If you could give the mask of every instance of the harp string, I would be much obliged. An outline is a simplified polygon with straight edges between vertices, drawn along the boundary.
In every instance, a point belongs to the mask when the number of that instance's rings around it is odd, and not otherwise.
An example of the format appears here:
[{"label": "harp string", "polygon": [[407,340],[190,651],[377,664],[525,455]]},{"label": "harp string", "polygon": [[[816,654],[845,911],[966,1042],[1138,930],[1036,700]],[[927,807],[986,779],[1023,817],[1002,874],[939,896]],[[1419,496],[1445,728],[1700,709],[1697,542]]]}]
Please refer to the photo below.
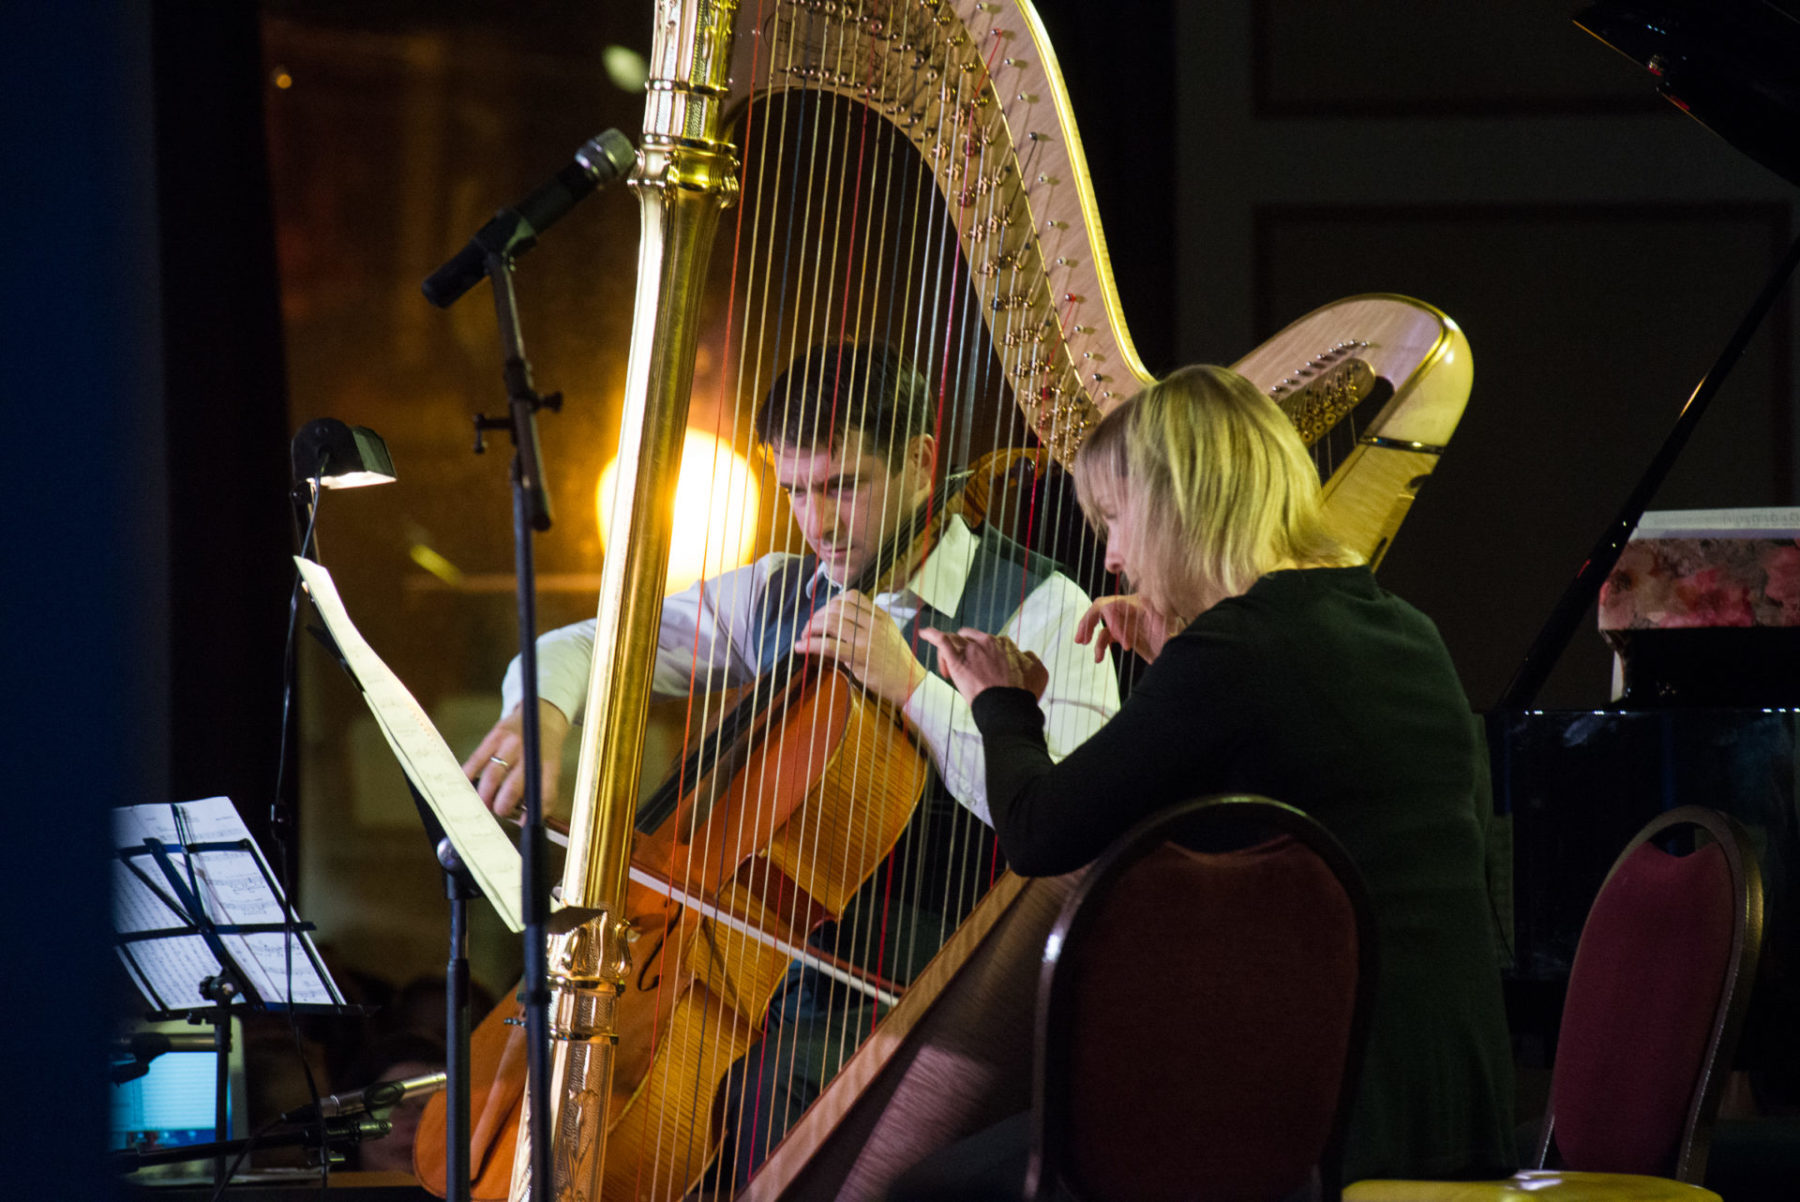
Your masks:
[{"label": "harp string", "polygon": [[[772,1142],[775,1130],[772,1117],[759,1113],[754,1106],[740,1106],[739,1129],[731,1133],[735,1144],[748,1139],[753,1147],[759,1142]],[[811,137],[807,166],[808,182],[806,204],[799,210],[804,244],[811,242],[805,235],[809,232],[812,209],[816,193],[820,122],[815,111],[811,125]],[[811,298],[804,329],[795,328],[787,359],[791,362],[794,357],[802,352],[802,344],[813,340],[812,331],[817,328],[820,315],[818,277],[824,271],[825,258],[815,260]],[[769,1017],[766,1013],[761,1017],[762,1039],[758,1040],[756,1077],[773,1071],[768,1061],[772,1043],[779,1052],[779,1027],[775,1039],[769,1039]],[[828,162],[832,159],[836,139],[837,115],[835,110],[827,114],[824,124],[827,132],[825,155]],[[837,422],[836,405],[839,397],[833,395],[824,444],[828,446],[837,441],[835,437]],[[810,96],[802,94],[801,102],[805,107],[817,109]],[[790,204],[786,212],[791,230],[796,206]],[[832,244],[834,249],[842,227],[834,223]],[[812,362],[808,357],[802,370],[804,376],[810,377]],[[802,389],[810,391],[814,382],[806,377],[801,384]],[[816,426],[810,441],[816,446],[820,443]],[[809,833],[816,852],[816,841],[819,836],[817,829]],[[807,750],[809,758],[815,753],[814,744],[809,739]],[[833,372],[841,387],[841,363],[834,365],[840,372]],[[802,845],[808,842],[809,831],[800,831]],[[795,911],[787,916],[790,925],[794,925],[798,915]],[[755,392],[759,397],[763,391],[759,379]],[[777,313],[786,313],[786,304],[777,307]],[[813,765],[807,764],[807,776],[811,779]],[[753,1099],[761,1090],[748,1089]],[[804,888],[815,883],[803,880],[800,887]],[[829,297],[823,310],[829,314]],[[801,821],[805,822],[805,814],[802,810]],[[815,409],[815,424],[819,416]],[[798,897],[792,904],[798,907]],[[838,200],[841,209],[841,195]]]},{"label": "harp string", "polygon": [[[986,73],[952,69],[935,93],[907,100],[937,117],[919,155],[904,130],[864,109],[857,121],[830,90],[771,72],[750,91],[766,103],[747,110],[742,133],[747,154],[739,176],[746,203],[736,217],[716,431],[742,431],[745,411],[767,393],[767,380],[819,341],[863,341],[880,334],[911,360],[933,385],[932,431],[939,444],[939,474],[967,461],[974,447],[979,399],[1049,378],[1046,367],[1026,367],[1038,352],[1025,310],[996,302],[1025,273],[1005,252],[1005,225],[992,245],[993,268],[984,270],[991,248],[963,250],[958,229],[1003,218],[1016,177],[990,189],[976,186],[989,175],[989,145],[976,104]],[[847,35],[808,40],[802,25],[816,17],[790,10],[757,21],[769,34],[755,48],[771,64],[795,64],[800,46],[826,45],[820,69],[835,70],[848,57],[867,60],[864,75],[877,102],[886,94],[894,55]],[[873,935],[878,958],[888,955],[887,923],[899,920],[897,896],[919,896],[925,865],[915,860],[910,881],[898,881],[890,861],[879,908],[859,907],[848,925],[848,945],[862,948]],[[965,823],[939,905],[952,915],[997,872],[994,860],[978,866],[967,853],[980,831]],[[992,525],[1017,530],[1011,509],[1022,513],[1023,542],[1034,547],[1039,530],[1054,527],[1061,512],[1039,510],[1046,496],[1035,477],[1021,495],[996,496]],[[683,1037],[707,1041],[722,1056],[740,1024],[758,1018],[715,1011],[717,1027],[689,1027]],[[722,704],[710,694],[688,702],[683,744],[705,738]],[[1001,395],[995,442],[1017,445],[1022,414]],[[752,786],[735,816],[741,830],[754,821],[751,803],[765,791]],[[826,832],[803,810],[799,821],[814,853]],[[708,842],[694,851],[698,863],[712,864],[714,827],[702,825]],[[820,190],[831,173],[852,184],[850,197]],[[943,196],[932,179],[932,162],[961,166],[946,176]],[[897,952],[907,957],[924,935],[914,923]],[[734,1133],[737,1139],[774,1136],[774,1122],[760,1133],[749,1123]],[[773,756],[762,765],[769,777],[795,770]],[[698,687],[699,633],[690,658],[690,681]],[[834,409],[823,417],[826,435],[835,434],[841,415]],[[773,871],[759,863],[757,885],[766,892]],[[818,754],[810,739],[781,754]],[[860,785],[876,768],[858,762],[853,777]],[[658,987],[670,986],[680,973],[666,964]],[[1020,573],[1018,602],[1029,596],[1029,578]],[[991,68],[998,41],[986,48],[984,68]],[[772,1040],[764,1039],[757,1055],[768,1060]],[[907,5],[897,26],[918,16]],[[797,923],[798,910],[790,907],[782,917]],[[821,856],[802,857],[813,872]],[[842,388],[862,384],[839,375]],[[741,286],[743,321],[736,322]]]},{"label": "harp string", "polygon": [[[727,291],[727,311],[718,384],[719,393],[715,403],[715,434],[723,434],[727,428],[733,432],[742,425],[736,405],[725,404],[734,373],[728,360],[733,339],[740,263],[744,265],[748,287],[753,292],[758,265],[767,266],[759,260],[758,245],[761,234],[761,207],[755,207],[748,252],[744,245],[744,215],[749,206],[740,206],[734,224],[730,280]],[[666,1161],[665,1148],[669,1141],[677,1137],[677,1125],[668,1111],[671,1095],[664,1091],[657,1121],[657,1133],[654,1142],[641,1147],[636,1175],[638,1187],[633,1192],[642,1197],[643,1156],[650,1155],[653,1194],[661,1187],[661,1167]],[[696,687],[700,630],[697,623],[694,649],[690,664],[687,717],[682,744],[687,747],[696,737],[694,711],[696,694],[701,694],[699,728],[703,731],[712,728],[724,700]],[[746,144],[759,135],[767,146],[769,121],[758,123],[759,111],[757,94],[753,91],[747,101],[744,124],[744,139]],[[713,827],[709,824],[703,827],[704,839],[699,851],[703,879],[709,879],[714,856],[718,851],[711,843]],[[718,1060],[732,1043],[730,1030],[724,1030],[712,1040],[713,1054],[707,1058],[709,1071],[721,1069]],[[659,989],[675,987],[680,965],[671,965],[672,971],[665,971],[659,981]],[[692,1162],[697,1149],[688,1148],[683,1172],[674,1175],[690,1181],[694,1174]],[[744,1020],[735,1014],[728,1017],[722,1007],[713,1007],[716,1022],[735,1024]],[[740,192],[748,185],[748,161],[740,166]],[[696,1032],[690,1028],[682,1032],[683,1041],[705,1035],[703,1030]],[[738,839],[743,837],[743,824],[750,819],[740,808]],[[759,59],[762,52],[763,39],[757,39],[752,53]],[[768,159],[758,154],[757,167],[760,176]],[[719,635],[715,615],[711,636],[715,646]],[[741,354],[735,375],[741,378],[743,367]],[[753,366],[752,375],[760,368],[760,357]],[[683,781],[682,795],[686,796],[688,782]],[[663,1012],[659,994],[658,1019]],[[679,1182],[670,1181],[671,1188],[679,1188]],[[680,761],[684,770],[687,758],[683,755]],[[762,26],[760,5],[757,26]],[[710,1071],[702,1074],[703,1078],[716,1075]],[[691,1048],[682,1048],[682,1052],[691,1054]],[[748,348],[750,340],[745,338],[743,345]]]},{"label": "harp string", "polygon": [[[846,257],[845,270],[846,292],[843,298],[837,332],[839,341],[860,333],[864,328],[862,317],[863,309],[867,302],[866,292],[856,298],[857,304],[856,316],[853,323],[850,310],[851,298],[848,294],[850,280],[856,257],[854,244]],[[858,226],[856,216],[861,199],[860,192],[854,193],[855,202],[852,207],[851,236],[855,239]],[[866,253],[860,256],[862,267],[866,273],[872,257]],[[865,124],[859,139],[862,148],[866,148],[866,122],[867,116],[865,111]],[[860,157],[858,170],[850,174],[849,178],[858,178],[862,176]],[[836,415],[834,412],[831,418],[833,434],[835,433]],[[835,137],[836,128],[835,115],[831,129]],[[876,189],[879,195],[887,196],[885,189]],[[769,1130],[770,1136],[775,1133],[771,1122]],[[849,386],[855,388],[859,382],[851,381]],[[758,1133],[752,1130],[750,1138],[756,1138]],[[873,240],[878,247],[884,244],[879,240]],[[864,237],[865,244],[873,239]],[[842,382],[841,371],[836,374]],[[839,202],[839,212],[842,204],[840,195]],[[853,946],[857,936],[853,935]],[[859,774],[862,766],[858,765]],[[857,503],[862,500],[858,496]],[[847,146],[844,153],[848,154]],[[812,340],[809,333],[808,341]],[[797,345],[796,352],[800,349]]]},{"label": "harp string", "polygon": [[[885,241],[873,227],[874,204],[869,206],[869,224],[861,222],[864,191],[883,197],[889,184],[886,175],[875,181],[882,168],[870,158],[868,136],[871,113],[863,106],[855,125],[855,167],[842,172],[842,180],[868,180],[868,187],[851,187],[850,243],[843,261],[843,293],[835,339],[841,348],[846,341],[864,341],[874,327],[875,313],[868,303],[867,285],[872,263],[878,275]],[[872,920],[864,908],[854,908],[839,925],[838,947],[867,947],[867,924]],[[874,854],[869,843],[870,830],[877,818],[873,807],[859,807],[852,819],[863,827],[856,834],[866,857]],[[878,766],[859,761],[853,765],[852,795],[862,793],[865,782],[872,784]],[[849,1007],[841,1007],[826,1016],[826,1024],[837,1024],[836,1039],[841,1043],[848,1039]],[[894,413],[888,430],[875,432],[876,440],[892,450],[903,442],[903,432],[897,427],[898,415]],[[790,1034],[778,1028],[777,1037],[797,1042],[801,1035],[797,1028]],[[878,939],[874,973],[884,974]],[[852,379],[849,386],[859,393],[866,385],[866,381]],[[866,862],[856,867],[859,878],[875,866]],[[862,282],[856,291],[853,319],[851,279]],[[831,103],[834,118],[845,109],[840,101]],[[850,38],[840,40],[839,55],[843,57]],[[844,152],[846,164],[852,159],[847,137]],[[859,489],[853,504],[869,501]],[[841,213],[844,191],[837,191],[837,202]],[[834,376],[842,387],[841,361]],[[770,1141],[777,1136],[772,1120],[768,1132]],[[837,413],[833,410],[832,433],[836,435]],[[853,832],[846,828],[843,836],[849,841]],[[874,75],[872,64],[864,79]],[[887,899],[883,899],[884,919]]]},{"label": "harp string", "polygon": [[[973,306],[963,306],[964,292],[958,285],[965,258],[961,253],[953,215],[947,205],[939,239],[949,272],[946,319],[938,385],[939,401],[935,434],[938,445],[951,449],[946,461],[967,462],[973,412],[951,414],[954,436],[946,437],[943,429],[945,400],[950,396],[953,358],[957,360],[955,378],[964,378],[971,344],[976,340],[968,336],[970,316],[980,319]],[[927,812],[927,824],[943,823],[951,826],[947,841],[952,850],[952,866],[943,883],[937,911],[946,916],[959,915],[961,908],[957,903],[968,885],[968,865],[963,836],[969,835],[962,817],[967,812],[959,807],[940,816]],[[953,111],[956,115],[947,146],[942,140],[943,122],[938,123],[940,142],[932,151],[941,158],[946,150],[954,157],[959,147],[964,148],[965,166],[969,141],[965,127],[969,107],[966,94],[957,96]],[[924,863],[919,864],[913,885],[915,896],[922,885]],[[972,412],[975,398],[966,392],[958,392]],[[971,270],[968,290],[977,292],[976,276]],[[933,829],[924,841],[929,844],[942,837]],[[955,74],[959,87],[967,80],[962,73]],[[916,928],[908,944],[916,949]]]},{"label": "harp string", "polygon": [[[770,208],[771,228],[770,254],[774,253],[775,216],[771,198],[778,193],[785,165],[788,140],[784,132],[776,138],[774,186],[770,187],[760,182],[767,160],[766,153],[759,155],[759,182],[757,196],[760,225],[762,209]],[[777,315],[786,312],[786,291],[792,264],[793,226],[797,208],[790,192],[790,203],[782,210],[785,217],[779,300],[776,306]],[[757,371],[752,375],[750,389],[739,388],[735,396],[739,405],[751,404],[766,391],[762,375],[762,348],[766,341],[759,322],[757,342]],[[779,103],[781,114],[780,125],[783,131],[789,126],[789,112],[798,105],[803,122],[807,109],[807,98],[788,89],[782,92]],[[776,274],[771,263],[764,273],[760,312],[766,323],[769,306],[769,284]],[[757,1075],[767,1071],[768,1041],[760,1040],[752,1054]],[[774,869],[765,863],[756,864],[758,892],[766,894]],[[736,1159],[736,1145],[742,1138],[742,1132],[733,1132],[730,1153],[720,1171],[729,1172]],[[785,41],[786,59],[791,67],[798,38]],[[715,1066],[716,1071],[706,1074],[709,1079],[718,1080],[730,1066]],[[763,1024],[762,1016],[742,1016],[745,1022]],[[764,662],[763,647],[758,645],[759,662]],[[780,371],[779,365],[771,364],[771,374]],[[766,625],[759,634],[769,637]],[[806,128],[802,122],[797,128],[797,134]],[[776,772],[783,771],[783,765],[776,764]],[[769,137],[765,129],[764,151]],[[796,170],[794,176],[796,189],[799,174]],[[748,339],[750,331],[746,329],[744,337]],[[778,359],[791,357],[778,354]],[[772,514],[771,522],[779,521]],[[759,784],[758,795],[763,791]]]}]

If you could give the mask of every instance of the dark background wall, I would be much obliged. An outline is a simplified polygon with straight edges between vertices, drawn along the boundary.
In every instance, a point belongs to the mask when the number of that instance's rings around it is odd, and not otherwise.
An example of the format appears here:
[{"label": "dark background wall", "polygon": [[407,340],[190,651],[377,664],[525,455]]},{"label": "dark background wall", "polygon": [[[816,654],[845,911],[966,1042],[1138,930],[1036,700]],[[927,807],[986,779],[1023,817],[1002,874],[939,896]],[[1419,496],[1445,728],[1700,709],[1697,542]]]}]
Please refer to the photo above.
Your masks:
[{"label": "dark background wall", "polygon": [[4,677],[9,697],[13,853],[0,881],[0,993],[13,1020],[4,1055],[15,1085],[0,1104],[0,1123],[20,1149],[7,1189],[20,1197],[104,1197],[107,1185],[96,1155],[104,1123],[103,1039],[114,980],[107,931],[107,808],[122,801],[155,799],[166,787],[167,706],[159,684],[166,663],[162,616],[169,576],[163,532],[163,452],[148,20],[145,14],[74,6],[34,6],[10,16],[0,72],[0,140],[8,165],[0,191],[17,230],[0,299],[0,357],[10,452],[4,480]]},{"label": "dark background wall", "polygon": [[[1655,97],[1642,70],[1573,26],[1574,3],[1402,0],[1244,0],[1178,7],[1178,357],[1228,361],[1309,309],[1354,292],[1393,291],[1432,302],[1461,324],[1474,352],[1474,386],[1464,422],[1381,569],[1384,580],[1437,619],[1478,709],[1496,701],[1542,622],[1749,305],[1795,228],[1794,189]],[[1794,505],[1794,305],[1791,290],[1726,386],[1653,508]],[[1609,696],[1610,663],[1589,616],[1539,700],[1551,706],[1588,706]]]}]

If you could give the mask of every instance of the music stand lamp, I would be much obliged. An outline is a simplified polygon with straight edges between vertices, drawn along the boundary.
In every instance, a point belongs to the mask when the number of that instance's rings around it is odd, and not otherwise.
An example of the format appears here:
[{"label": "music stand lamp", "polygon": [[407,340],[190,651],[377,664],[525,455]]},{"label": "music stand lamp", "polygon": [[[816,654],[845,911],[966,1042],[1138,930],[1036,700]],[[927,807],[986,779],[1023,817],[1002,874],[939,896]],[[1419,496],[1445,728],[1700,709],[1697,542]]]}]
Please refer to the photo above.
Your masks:
[{"label": "music stand lamp", "polygon": [[316,544],[312,527],[320,490],[355,488],[394,482],[397,478],[388,448],[380,435],[366,427],[352,427],[338,419],[324,418],[309,422],[293,438],[291,448],[294,482],[292,497],[302,537],[301,556],[311,558]]}]

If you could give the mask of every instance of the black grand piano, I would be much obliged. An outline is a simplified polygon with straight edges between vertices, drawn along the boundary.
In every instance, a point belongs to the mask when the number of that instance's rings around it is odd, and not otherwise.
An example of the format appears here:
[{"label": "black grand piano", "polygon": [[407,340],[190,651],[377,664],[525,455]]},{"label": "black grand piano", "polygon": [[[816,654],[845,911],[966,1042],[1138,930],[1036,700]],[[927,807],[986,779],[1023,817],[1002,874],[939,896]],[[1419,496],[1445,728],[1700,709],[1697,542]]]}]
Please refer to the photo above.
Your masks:
[{"label": "black grand piano", "polygon": [[[1768,942],[1740,1053],[1766,1110],[1798,1116],[1783,1139],[1793,1196],[1800,1196],[1800,881],[1800,685],[1800,629],[1638,631],[1620,701],[1601,709],[1557,712],[1533,708],[1538,691],[1577,627],[1586,619],[1641,517],[1710,400],[1800,263],[1800,241],[1776,267],[1727,347],[1684,405],[1672,432],[1614,521],[1593,548],[1487,722],[1496,809],[1512,842],[1509,999],[1515,1031],[1550,1056],[1559,1001],[1586,911],[1613,858],[1635,831],[1662,810],[1693,803],[1729,812],[1746,824],[1758,842],[1766,880]],[[1581,11],[1577,24],[1647,68],[1664,97],[1770,170],[1800,186],[1800,0],[1604,0]]]}]

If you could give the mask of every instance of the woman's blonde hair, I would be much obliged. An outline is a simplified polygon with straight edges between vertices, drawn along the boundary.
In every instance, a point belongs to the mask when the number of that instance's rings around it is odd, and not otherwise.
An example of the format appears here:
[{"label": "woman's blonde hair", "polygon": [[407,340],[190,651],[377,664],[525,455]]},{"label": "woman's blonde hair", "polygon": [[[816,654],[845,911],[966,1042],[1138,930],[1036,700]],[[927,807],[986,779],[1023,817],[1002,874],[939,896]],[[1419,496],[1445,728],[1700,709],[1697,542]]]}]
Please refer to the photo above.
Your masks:
[{"label": "woman's blonde hair", "polygon": [[1358,562],[1331,531],[1323,511],[1319,474],[1296,430],[1274,402],[1243,377],[1226,368],[1200,365],[1178,370],[1115,408],[1098,424],[1083,445],[1073,466],[1079,496],[1090,521],[1101,528],[1096,497],[1128,495],[1139,548],[1135,587],[1157,598],[1200,597],[1208,604],[1246,591],[1259,577],[1283,563],[1338,566]]}]

